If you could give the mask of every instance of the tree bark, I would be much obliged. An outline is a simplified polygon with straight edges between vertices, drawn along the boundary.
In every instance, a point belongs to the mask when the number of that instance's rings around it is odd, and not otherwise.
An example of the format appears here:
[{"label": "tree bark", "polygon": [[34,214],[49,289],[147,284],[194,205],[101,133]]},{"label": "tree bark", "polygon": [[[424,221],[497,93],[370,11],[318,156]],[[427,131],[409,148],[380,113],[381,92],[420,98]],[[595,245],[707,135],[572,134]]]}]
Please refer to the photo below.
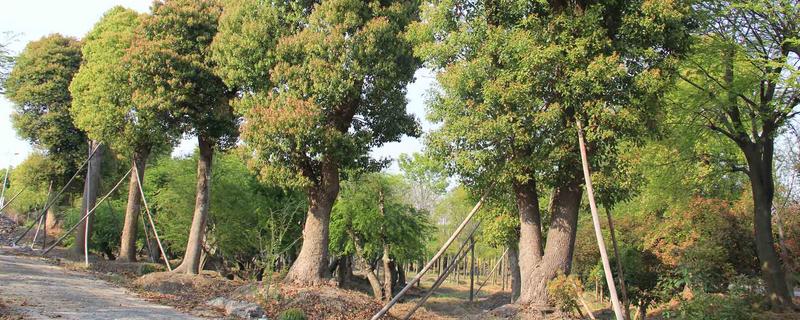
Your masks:
[{"label": "tree bark", "polygon": [[[83,199],[81,206],[81,214],[84,215],[87,211],[92,209],[96,205],[101,177],[101,168],[103,152],[104,147],[100,146],[94,154],[87,164],[88,168],[84,184]],[[80,255],[84,253],[84,245],[86,241],[85,235],[92,236],[93,214],[81,224],[75,231],[75,240],[71,248],[74,253]],[[91,152],[101,144],[96,141],[90,141],[89,146],[89,156]],[[56,224],[54,212],[51,218],[50,210],[48,210],[47,224]]]},{"label": "tree bark", "polygon": [[120,254],[118,259],[125,262],[136,262],[136,251],[137,229],[141,205],[141,196],[137,180],[143,181],[146,161],[149,155],[150,146],[138,148],[134,153],[132,162],[132,166],[134,166],[135,172],[132,172],[129,183],[128,198],[121,240]]},{"label": "tree bark", "polygon": [[339,192],[339,170],[337,165],[329,159],[323,160],[321,181],[307,190],[309,205],[303,232],[303,242],[297,258],[291,267],[284,281],[288,283],[293,283],[303,285],[318,285],[323,283],[325,279],[329,277],[327,268],[330,214],[332,207]]},{"label": "tree bark", "polygon": [[555,188],[551,201],[551,221],[544,253],[542,260],[535,266],[530,277],[530,282],[524,292],[516,302],[520,304],[529,304],[535,306],[543,307],[549,305],[546,288],[548,283],[560,272],[569,275],[573,255],[579,208],[582,192],[578,178],[574,178],[570,181],[559,187]]},{"label": "tree bark", "polygon": [[178,273],[197,274],[200,272],[200,261],[202,249],[202,244],[205,232],[210,202],[210,189],[213,155],[213,143],[204,137],[198,136],[199,156],[197,170],[196,195],[194,213],[185,253],[181,265],[173,270]]},{"label": "tree bark", "polygon": [[357,236],[351,231],[349,231],[350,236],[353,241],[356,252],[356,256],[360,263],[364,266],[365,270],[365,274],[369,282],[373,292],[373,296],[378,300],[381,300],[382,295],[382,291],[380,282],[376,274],[375,275],[375,270],[372,264],[364,258],[363,253],[363,249]]},{"label": "tree bark", "polygon": [[519,255],[518,248],[513,244],[509,246],[507,263],[508,273],[511,279],[511,303],[517,302],[519,300],[521,291],[521,274],[519,262]]},{"label": "tree bark", "polygon": [[533,281],[532,277],[536,266],[540,263],[543,255],[540,211],[535,181],[531,179],[527,182],[523,183],[514,183],[514,190],[520,222],[520,234],[518,250],[519,257],[518,266],[519,264],[520,288],[519,296],[529,297]]},{"label": "tree bark", "polygon": [[337,276],[338,287],[342,288],[346,288],[349,284],[352,278],[352,264],[350,256],[343,256],[338,259]]},{"label": "tree bark", "polygon": [[772,206],[774,195],[773,154],[774,141],[768,137],[761,143],[746,143],[743,149],[748,165],[748,172],[754,204],[754,229],[757,255],[760,263],[762,276],[766,285],[767,295],[774,310],[779,311],[793,308],[792,294],[789,292],[784,271],[774,247],[775,243],[772,231]]}]

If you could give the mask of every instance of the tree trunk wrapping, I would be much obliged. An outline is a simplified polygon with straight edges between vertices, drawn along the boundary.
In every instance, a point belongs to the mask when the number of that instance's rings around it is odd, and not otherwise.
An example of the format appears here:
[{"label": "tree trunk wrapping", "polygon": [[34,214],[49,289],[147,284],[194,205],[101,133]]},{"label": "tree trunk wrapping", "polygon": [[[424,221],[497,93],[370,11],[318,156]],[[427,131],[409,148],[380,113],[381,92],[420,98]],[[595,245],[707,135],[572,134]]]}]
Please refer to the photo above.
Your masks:
[{"label": "tree trunk wrapping", "polygon": [[213,155],[213,144],[207,139],[203,137],[198,137],[199,155],[197,170],[196,197],[193,218],[185,254],[181,264],[174,271],[179,273],[196,274],[200,272],[200,265],[202,246],[210,204],[210,189]]}]

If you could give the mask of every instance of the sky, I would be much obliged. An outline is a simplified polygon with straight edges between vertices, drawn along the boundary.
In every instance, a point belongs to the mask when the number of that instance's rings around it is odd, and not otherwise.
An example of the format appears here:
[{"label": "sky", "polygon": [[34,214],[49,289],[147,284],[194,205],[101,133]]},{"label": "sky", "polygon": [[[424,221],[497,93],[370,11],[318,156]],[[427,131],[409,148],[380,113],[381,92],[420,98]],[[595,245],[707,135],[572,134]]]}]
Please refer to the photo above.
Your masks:
[{"label": "sky", "polygon": [[[12,53],[17,54],[22,51],[27,43],[53,33],[80,38],[84,36],[109,8],[119,5],[142,12],[148,12],[152,0],[126,0],[122,1],[102,0],[85,0],[75,1],[53,0],[16,0],[4,2],[0,15],[0,32],[11,32],[17,36],[10,46]],[[0,168],[16,165],[23,161],[32,150],[30,144],[18,138],[11,123],[12,104],[0,94]],[[424,131],[430,130],[431,124],[424,120],[426,91],[435,83],[433,76],[425,70],[421,70],[416,73],[416,80],[408,86],[407,96],[408,102],[407,111],[415,115],[422,125]],[[422,140],[405,136],[400,142],[389,143],[372,151],[372,156],[378,158],[397,158],[400,154],[422,151]],[[195,139],[187,138],[173,151],[173,157],[192,153],[196,145]],[[398,168],[395,161],[388,170],[396,172]]]}]

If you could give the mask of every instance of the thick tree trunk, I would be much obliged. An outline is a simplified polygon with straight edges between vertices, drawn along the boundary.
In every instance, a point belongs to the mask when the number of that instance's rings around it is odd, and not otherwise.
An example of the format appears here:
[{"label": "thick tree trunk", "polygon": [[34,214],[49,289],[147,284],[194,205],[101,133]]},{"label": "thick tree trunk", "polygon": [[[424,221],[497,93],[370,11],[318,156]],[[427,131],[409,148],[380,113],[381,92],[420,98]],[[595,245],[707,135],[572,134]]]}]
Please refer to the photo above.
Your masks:
[{"label": "thick tree trunk", "polygon": [[754,228],[756,249],[761,268],[761,273],[765,283],[767,295],[774,310],[778,311],[793,308],[792,294],[789,292],[784,271],[775,249],[775,243],[772,231],[772,205],[774,196],[773,159],[773,141],[770,137],[765,142],[746,144],[743,149],[748,165],[748,174],[750,181],[754,204]]},{"label": "thick tree trunk", "polygon": [[150,150],[150,146],[140,148],[133,154],[132,166],[135,165],[135,172],[132,172],[129,183],[128,198],[121,240],[120,254],[118,259],[125,262],[136,262],[136,246],[138,222],[141,204],[141,195],[137,180],[143,181],[145,170],[145,166]]},{"label": "thick tree trunk", "polygon": [[582,192],[579,181],[575,179],[555,189],[551,201],[551,221],[543,258],[536,266],[532,272],[528,286],[517,301],[518,304],[528,304],[541,307],[549,305],[546,288],[549,281],[556,277],[559,272],[566,274],[570,272],[576,232],[579,208]]},{"label": "thick tree trunk", "polygon": [[285,279],[286,282],[304,285],[314,285],[321,284],[329,277],[327,268],[330,214],[332,207],[339,192],[339,169],[331,160],[323,160],[321,181],[315,186],[309,188],[307,192],[309,205],[303,232],[303,243],[299,254],[289,271]]},{"label": "thick tree trunk", "polygon": [[200,261],[202,249],[202,244],[205,232],[210,202],[210,189],[213,155],[213,146],[211,142],[201,136],[198,137],[199,155],[197,170],[196,195],[194,213],[184,257],[181,264],[174,271],[179,273],[196,274],[200,273]]},{"label": "thick tree trunk", "polygon": [[540,211],[535,181],[531,180],[525,183],[514,183],[514,190],[520,221],[519,256],[519,272],[521,285],[519,295],[523,297],[529,297],[532,286],[532,278],[535,268],[541,260],[543,255]]},{"label": "thick tree trunk", "polygon": [[[81,206],[81,215],[86,214],[87,210],[91,210],[96,205],[101,177],[101,168],[103,152],[104,147],[99,147],[88,163],[88,167],[85,180],[83,194],[83,200]],[[84,237],[88,234],[91,238],[93,219],[93,214],[81,224],[75,231],[75,240],[71,248],[75,254],[84,254],[84,245],[87,239]],[[50,210],[48,210],[47,224],[56,224],[55,214],[51,215]],[[96,141],[90,141],[89,146],[89,154],[101,144]]]},{"label": "thick tree trunk", "polygon": [[508,269],[508,273],[510,277],[511,283],[511,303],[517,302],[520,296],[521,290],[521,274],[519,262],[519,255],[518,248],[513,244],[509,246],[508,255],[508,261],[507,265]]}]

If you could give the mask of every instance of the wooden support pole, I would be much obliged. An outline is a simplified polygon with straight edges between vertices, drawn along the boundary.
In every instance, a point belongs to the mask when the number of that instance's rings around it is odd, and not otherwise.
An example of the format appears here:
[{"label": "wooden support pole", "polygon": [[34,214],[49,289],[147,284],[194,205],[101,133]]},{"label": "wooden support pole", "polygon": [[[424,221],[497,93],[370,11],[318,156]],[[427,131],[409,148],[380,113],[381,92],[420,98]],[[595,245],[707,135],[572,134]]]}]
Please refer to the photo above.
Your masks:
[{"label": "wooden support pole", "polygon": [[156,239],[163,258],[168,271],[172,271],[172,269],[168,259],[166,255],[161,242],[150,211],[146,199],[143,189],[141,181],[139,180],[139,176],[136,162],[134,161],[132,170],[133,169],[136,179],[137,183],[142,199],[150,224],[152,228],[155,239]]},{"label": "wooden support pole", "polygon": [[59,238],[52,244],[46,249],[42,252],[42,256],[46,254],[50,251],[56,246],[82,223],[99,207],[99,205],[103,203],[121,184],[124,180],[131,172],[130,168],[127,172],[107,194],[96,203],[94,207],[85,214],[78,222],[69,229]]},{"label": "wooden support pole", "polygon": [[607,217],[609,226],[609,230],[612,242],[613,250],[615,255],[620,287],[622,295],[622,299],[624,315],[625,320],[630,319],[630,315],[629,308],[630,304],[628,299],[622,262],[617,242],[615,235],[615,230],[613,221],[610,210],[606,206],[605,210]]},{"label": "wooden support pole", "polygon": [[624,320],[620,302],[618,298],[614,281],[602,234],[597,207],[595,201],[591,177],[581,121],[576,119],[580,152],[585,180],[585,185],[590,206],[590,210],[592,215],[595,233],[600,253],[612,303],[613,310],[617,320]]},{"label": "wooden support pole", "polygon": [[484,194],[465,218],[455,231],[434,256],[415,277],[412,281],[405,286],[397,295],[371,318],[371,320],[377,320],[386,314],[414,284],[419,281],[426,272],[431,268],[434,261],[440,258],[471,220],[483,204],[488,192],[492,187]]},{"label": "wooden support pole", "polygon": [[[36,221],[40,219],[42,215],[46,214],[47,210],[55,203],[60,195],[67,189],[82,170],[88,163],[93,157],[99,148],[103,144],[98,144],[92,151],[88,157],[76,171],[73,175],[62,188],[52,199],[52,201],[48,201],[42,209],[40,215],[36,217]],[[14,242],[15,245],[19,243],[31,229],[34,226],[32,225],[26,229]]]},{"label": "wooden support pole", "polygon": [[[426,293],[421,300],[417,302],[413,308],[407,312],[403,319],[404,320],[408,320],[415,313],[418,308],[422,306],[433,293],[444,281],[447,277],[457,266],[459,261],[467,255],[469,249],[473,247],[473,244],[467,238],[462,244],[454,257],[455,261],[446,268],[443,273]],[[476,232],[480,224],[477,224],[471,232],[470,237]],[[472,244],[468,247],[470,248],[465,248],[468,243]]]},{"label": "wooden support pole", "polygon": [[[478,296],[480,291],[490,278],[488,277],[484,279],[484,280],[475,292],[475,296],[477,297]],[[499,265],[501,264],[502,260],[497,260],[497,261],[492,268],[490,272],[492,274],[496,274],[496,270]],[[503,254],[505,255],[508,251],[508,247],[507,247]]]},{"label": "wooden support pole", "polygon": [[475,249],[474,251],[475,243],[474,236],[470,238],[471,245],[470,248],[470,265],[469,276],[470,274],[469,301],[473,303],[474,297],[474,282],[475,260]]},{"label": "wooden support pole", "polygon": [[0,208],[0,213],[4,212],[4,211],[27,187],[28,186],[24,186],[22,187],[24,188],[19,191],[7,202]]}]

